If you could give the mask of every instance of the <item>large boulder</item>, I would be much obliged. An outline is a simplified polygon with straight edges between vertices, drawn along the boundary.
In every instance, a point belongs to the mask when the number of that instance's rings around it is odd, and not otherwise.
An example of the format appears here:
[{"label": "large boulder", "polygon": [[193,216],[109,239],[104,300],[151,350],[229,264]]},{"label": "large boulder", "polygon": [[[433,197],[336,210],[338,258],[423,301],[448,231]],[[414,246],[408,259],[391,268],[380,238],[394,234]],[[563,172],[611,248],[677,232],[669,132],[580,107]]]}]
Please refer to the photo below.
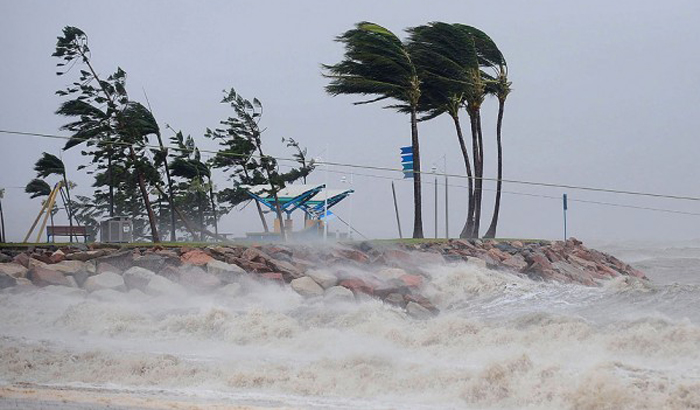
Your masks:
[{"label": "large boulder", "polygon": [[198,249],[193,249],[188,251],[181,256],[182,263],[187,264],[201,266],[205,265],[213,259],[211,256],[202,250]]},{"label": "large boulder", "polygon": [[180,283],[187,288],[192,288],[196,290],[211,290],[221,286],[222,282],[218,277],[205,271],[200,267],[192,265],[185,265],[179,269],[180,271]]},{"label": "large boulder", "polygon": [[4,273],[0,273],[0,289],[2,289],[10,287],[14,287],[17,283],[17,278],[14,277]]},{"label": "large boulder", "polygon": [[340,286],[332,286],[327,289],[324,293],[324,300],[331,302],[355,302],[355,297],[352,291],[346,287]]},{"label": "large boulder", "polygon": [[185,289],[180,285],[171,281],[165,277],[157,275],[151,278],[151,279],[143,290],[147,294],[156,296],[163,295],[181,296],[186,294]]},{"label": "large boulder", "polygon": [[406,308],[407,313],[414,318],[423,320],[428,319],[434,316],[433,312],[415,302],[411,301],[407,303]]},{"label": "large boulder", "polygon": [[87,261],[105,256],[108,253],[107,250],[101,249],[96,250],[80,251],[74,252],[66,255],[66,259],[71,260]]},{"label": "large boulder", "polygon": [[243,269],[236,265],[231,264],[214,259],[213,259],[206,263],[207,272],[215,276],[220,279],[224,283],[232,283],[237,281],[240,276],[246,273]]},{"label": "large boulder", "polygon": [[134,266],[123,273],[122,277],[128,289],[137,289],[143,291],[151,280],[156,274],[153,272],[142,267]]},{"label": "large boulder", "polygon": [[52,285],[68,286],[72,286],[73,282],[62,272],[46,268],[39,266],[37,266],[30,269],[27,273],[27,278],[31,280],[33,284],[40,287]]},{"label": "large boulder", "polygon": [[126,291],[126,285],[121,275],[113,272],[104,272],[87,278],[83,284],[83,288],[90,292],[95,292],[95,291],[108,289],[116,291]]},{"label": "large boulder", "polygon": [[72,276],[79,272],[88,270],[88,267],[86,263],[78,260],[63,260],[52,265],[49,267],[53,270],[59,271]]},{"label": "large boulder", "polygon": [[322,269],[311,269],[306,272],[306,275],[311,278],[322,287],[326,289],[333,287],[338,283],[338,278],[330,272],[326,270]]},{"label": "large boulder", "polygon": [[305,277],[298,278],[291,281],[291,288],[301,295],[305,297],[314,297],[323,295],[324,291],[322,287],[318,284],[311,278],[307,276],[303,276]]},{"label": "large boulder", "polygon": [[[152,272],[158,272],[163,269],[166,263],[166,258],[157,254],[152,253],[141,256],[137,256],[133,258],[133,266],[139,267],[143,268]],[[178,262],[180,261],[176,258],[167,258],[175,260]]]},{"label": "large boulder", "polygon": [[27,275],[28,269],[22,265],[17,263],[4,263],[0,265],[0,274],[4,274],[16,278],[23,278]]}]

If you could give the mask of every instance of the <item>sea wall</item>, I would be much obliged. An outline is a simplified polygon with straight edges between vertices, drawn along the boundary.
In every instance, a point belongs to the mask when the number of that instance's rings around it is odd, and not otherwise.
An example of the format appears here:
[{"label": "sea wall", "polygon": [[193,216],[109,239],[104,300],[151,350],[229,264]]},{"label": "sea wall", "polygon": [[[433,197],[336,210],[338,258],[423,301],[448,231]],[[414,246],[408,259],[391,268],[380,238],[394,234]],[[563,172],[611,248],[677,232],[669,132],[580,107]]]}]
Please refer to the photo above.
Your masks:
[{"label": "sea wall", "polygon": [[199,247],[166,247],[156,246],[130,247],[113,247],[98,245],[83,247],[45,246],[30,248],[3,248],[0,252],[0,289],[16,292],[51,286],[62,292],[82,291],[94,296],[107,298],[115,292],[140,292],[151,295],[219,291],[224,288],[235,294],[243,277],[290,287],[304,297],[320,297],[343,301],[351,301],[364,298],[377,298],[405,309],[409,315],[419,318],[427,318],[438,313],[438,309],[422,292],[423,284],[431,279],[431,268],[442,265],[463,263],[472,264],[538,281],[553,281],[591,286],[597,286],[612,278],[626,276],[647,280],[644,274],[612,256],[586,247],[574,238],[567,241],[541,242],[463,240],[433,241],[410,243],[371,241],[333,244],[215,244]]}]

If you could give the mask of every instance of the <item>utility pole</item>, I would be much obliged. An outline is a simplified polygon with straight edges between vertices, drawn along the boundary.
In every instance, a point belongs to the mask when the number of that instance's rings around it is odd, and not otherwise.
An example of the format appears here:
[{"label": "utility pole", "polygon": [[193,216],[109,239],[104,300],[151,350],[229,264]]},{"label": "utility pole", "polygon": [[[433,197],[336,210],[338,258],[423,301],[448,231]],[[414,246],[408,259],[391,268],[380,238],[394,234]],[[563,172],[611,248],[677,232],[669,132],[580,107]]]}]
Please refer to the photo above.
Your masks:
[{"label": "utility pole", "polygon": [[446,154],[443,156],[444,164],[445,189],[445,235],[446,239],[449,239],[449,226],[448,213],[449,209],[448,192],[448,180],[446,164]]},{"label": "utility pole", "polygon": [[403,238],[402,233],[400,222],[398,207],[396,195],[394,182],[392,180],[391,184],[393,197],[394,206],[395,210],[396,220],[398,228],[399,236],[401,239]]},{"label": "utility pole", "polygon": [[431,169],[435,176],[434,183],[434,224],[435,238],[438,239],[438,180],[436,170],[437,172],[437,166],[433,165]]},{"label": "utility pole", "polygon": [[6,243],[5,227],[3,210],[2,205],[2,201],[4,197],[5,188],[0,188],[0,243]]},{"label": "utility pole", "polygon": [[564,232],[564,241],[568,240],[567,239],[567,220],[568,200],[567,195],[568,194],[564,193],[562,198],[563,200],[563,220],[564,226],[563,224]]}]

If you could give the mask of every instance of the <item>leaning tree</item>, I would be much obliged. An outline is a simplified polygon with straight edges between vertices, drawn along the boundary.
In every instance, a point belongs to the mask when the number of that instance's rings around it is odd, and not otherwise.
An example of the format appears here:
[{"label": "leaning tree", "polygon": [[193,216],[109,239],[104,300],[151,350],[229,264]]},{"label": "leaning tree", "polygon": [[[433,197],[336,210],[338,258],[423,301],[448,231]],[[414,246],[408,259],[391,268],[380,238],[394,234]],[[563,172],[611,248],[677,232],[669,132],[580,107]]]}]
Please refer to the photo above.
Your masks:
[{"label": "leaning tree", "polygon": [[[130,100],[126,90],[126,73],[120,68],[113,74],[104,79],[98,75],[91,61],[91,55],[87,35],[80,29],[68,26],[63,29],[63,35],[59,36],[53,56],[62,60],[56,65],[60,68],[56,75],[64,75],[80,63],[85,69],[79,70],[79,78],[64,90],[57,91],[58,95],[71,98],[60,105],[57,114],[77,119],[61,127],[74,133],[63,149],[69,149],[83,143],[98,148],[93,155],[93,161],[107,156],[109,162],[115,149],[125,149],[129,163],[133,168],[144,205],[147,213],[153,242],[160,242],[156,223],[147,188],[147,177],[159,178],[158,172],[152,172],[153,165],[144,157],[149,135],[158,133],[158,126],[150,111],[141,104]],[[110,184],[110,196],[114,197],[112,180]]]},{"label": "leaning tree", "polygon": [[421,93],[421,82],[409,48],[391,31],[377,24],[369,22],[360,22],[352,29],[337,37],[336,41],[344,44],[345,52],[343,60],[333,65],[322,65],[325,70],[324,76],[330,80],[330,84],[326,86],[326,91],[333,96],[344,94],[358,94],[376,97],[354,104],[365,104],[390,99],[399,102],[386,107],[410,113],[411,143],[413,151],[414,221],[413,238],[423,238],[422,222],[420,156],[417,120],[418,106]]}]

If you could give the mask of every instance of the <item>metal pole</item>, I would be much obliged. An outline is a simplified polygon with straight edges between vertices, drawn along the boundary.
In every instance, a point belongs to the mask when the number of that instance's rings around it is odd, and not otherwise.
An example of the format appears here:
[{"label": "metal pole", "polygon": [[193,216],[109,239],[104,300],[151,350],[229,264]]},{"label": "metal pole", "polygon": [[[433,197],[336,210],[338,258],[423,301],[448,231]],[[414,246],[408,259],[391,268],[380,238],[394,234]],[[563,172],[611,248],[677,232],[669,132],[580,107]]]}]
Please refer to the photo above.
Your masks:
[{"label": "metal pole", "polygon": [[399,214],[396,195],[394,182],[392,181],[391,183],[393,198],[394,205],[396,218],[398,228],[399,236],[401,239],[403,238],[402,233],[400,222]]},{"label": "metal pole", "polygon": [[5,229],[4,217],[2,205],[2,192],[0,192],[0,243],[4,243],[6,242]]},{"label": "metal pole", "polygon": [[449,208],[448,195],[448,181],[446,163],[446,155],[443,157],[444,161],[445,184],[445,237],[449,239],[449,229],[448,212]]},{"label": "metal pole", "polygon": [[[328,174],[328,170],[329,166],[330,165],[326,164],[325,171],[325,188],[324,211],[324,227],[323,238],[326,242],[328,238],[328,195],[329,191],[328,184],[329,179]],[[328,151],[328,145],[326,145],[326,155],[330,158]]]},{"label": "metal pole", "polygon": [[434,193],[435,201],[435,209],[434,216],[435,222],[434,220],[435,230],[435,237],[437,240],[438,236],[438,178],[436,174],[435,179]]},{"label": "metal pole", "polygon": [[568,207],[567,194],[565,193],[562,198],[563,198],[563,208],[564,236],[564,241],[568,240],[567,239],[567,211]]}]

